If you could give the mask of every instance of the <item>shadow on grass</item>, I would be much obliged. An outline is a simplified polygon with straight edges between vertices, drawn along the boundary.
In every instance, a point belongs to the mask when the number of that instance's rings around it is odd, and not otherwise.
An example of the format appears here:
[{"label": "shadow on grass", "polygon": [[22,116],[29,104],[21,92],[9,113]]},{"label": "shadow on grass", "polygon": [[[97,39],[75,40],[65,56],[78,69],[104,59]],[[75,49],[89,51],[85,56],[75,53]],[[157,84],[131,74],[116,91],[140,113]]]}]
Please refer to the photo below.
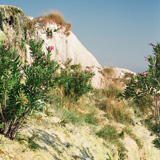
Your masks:
[{"label": "shadow on grass", "polygon": [[[23,140],[27,141],[28,145],[27,145],[31,150],[35,151],[41,149],[39,150],[44,150],[44,151],[49,153],[55,160],[60,160],[58,157],[58,156],[64,159],[66,159],[67,158],[63,156],[64,151],[70,158],[77,160],[78,159],[85,160],[87,159],[94,160],[94,158],[91,153],[89,149],[90,148],[86,148],[82,147],[83,148],[78,147],[75,145],[74,147],[78,149],[80,151],[80,155],[69,155],[67,151],[67,150],[73,145],[68,142],[63,143],[58,139],[56,135],[52,135],[42,130],[37,129],[36,131],[34,130],[30,130],[31,133],[32,131],[32,136],[30,137],[24,137],[21,135],[17,136],[16,140],[21,143]],[[52,150],[56,151],[56,154],[52,153]]]}]

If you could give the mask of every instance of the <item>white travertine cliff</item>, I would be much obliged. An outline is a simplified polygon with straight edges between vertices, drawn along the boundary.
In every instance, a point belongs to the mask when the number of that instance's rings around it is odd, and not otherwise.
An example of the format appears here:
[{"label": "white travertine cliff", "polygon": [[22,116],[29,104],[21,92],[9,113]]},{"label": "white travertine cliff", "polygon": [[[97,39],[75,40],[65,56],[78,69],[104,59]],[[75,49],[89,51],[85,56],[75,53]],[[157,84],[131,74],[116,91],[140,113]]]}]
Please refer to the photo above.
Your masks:
[{"label": "white travertine cliff", "polygon": [[[63,28],[59,30],[56,32],[53,31],[59,27],[56,24],[52,23],[51,24],[47,24],[46,26],[42,28],[38,25],[36,29],[36,34],[35,39],[40,40],[44,40],[44,51],[45,51],[47,46],[54,46],[54,51],[52,51],[52,55],[51,58],[63,64],[67,59],[72,59],[71,65],[72,64],[78,64],[80,63],[83,68],[88,67],[92,67],[93,72],[94,70],[95,75],[92,81],[93,86],[97,88],[101,88],[103,85],[103,77],[101,73],[99,73],[102,69],[101,65],[99,63],[96,59],[82,44],[77,38],[74,33],[70,32],[69,36],[66,36],[64,33]],[[52,31],[52,38],[48,38],[46,34],[46,32],[47,28]],[[29,58],[29,53],[28,55],[28,60]]]}]

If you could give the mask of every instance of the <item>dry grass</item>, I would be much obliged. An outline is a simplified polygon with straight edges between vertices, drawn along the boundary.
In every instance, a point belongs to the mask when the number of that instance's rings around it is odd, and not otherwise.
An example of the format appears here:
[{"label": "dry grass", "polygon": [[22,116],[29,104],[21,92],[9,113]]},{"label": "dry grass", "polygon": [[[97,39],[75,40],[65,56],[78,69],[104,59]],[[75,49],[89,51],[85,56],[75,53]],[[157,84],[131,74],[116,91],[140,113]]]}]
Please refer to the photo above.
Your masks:
[{"label": "dry grass", "polygon": [[107,89],[112,88],[121,89],[125,86],[125,82],[124,79],[120,78],[116,78],[116,73],[113,68],[114,67],[107,67],[109,68],[104,68],[103,71],[105,83],[105,88]]},{"label": "dry grass", "polygon": [[[125,124],[130,124],[132,121],[130,111],[127,103],[117,98],[116,98],[118,93],[122,91],[116,88],[113,88],[114,84],[106,89],[95,89],[93,93],[90,93],[87,95],[82,96],[79,101],[75,102],[71,102],[69,98],[65,97],[63,89],[56,89],[58,90],[51,91],[51,100],[50,104],[51,104],[58,107],[63,109],[69,113],[69,112],[73,113],[79,117],[87,116],[92,117],[95,121],[95,116],[98,121],[99,113],[104,112],[105,112],[105,117],[103,118],[110,119],[111,119],[117,122]],[[108,70],[104,70],[109,74],[107,75],[113,76],[113,71],[114,70],[110,69]],[[115,85],[119,87],[119,84]]]},{"label": "dry grass", "polygon": [[65,33],[67,37],[70,33],[71,25],[72,27],[71,23],[66,23],[64,20],[63,14],[58,11],[52,10],[47,11],[49,12],[44,12],[44,16],[38,18],[41,18],[41,22],[43,26],[46,26],[48,22],[49,23],[55,23],[61,28],[59,29],[65,28]]},{"label": "dry grass", "polygon": [[43,17],[42,16],[44,25],[49,22],[54,22],[58,25],[63,25],[64,21],[63,14],[58,11],[52,10],[47,11],[49,12],[44,12],[44,16]]},{"label": "dry grass", "polygon": [[113,67],[107,67],[109,68],[104,68],[103,70],[104,74],[110,77],[111,77],[115,76],[116,72],[115,74]]},{"label": "dry grass", "polygon": [[[72,102],[70,98],[66,97],[65,96],[63,89],[57,89],[52,91],[48,94],[47,103],[48,103],[55,109],[56,115],[60,117],[62,119],[67,122],[78,123],[80,124],[87,123],[96,125],[97,123],[96,112],[98,109],[92,102],[87,95],[83,96],[82,96],[79,101],[75,102],[73,100]],[[49,111],[45,111],[46,114]]]},{"label": "dry grass", "polygon": [[105,112],[105,115],[107,119],[116,121],[117,122],[125,124],[130,124],[132,122],[130,110],[128,106],[127,102],[124,101],[120,99],[117,99],[117,94],[121,92],[121,91],[115,88],[109,88],[111,89],[99,90],[95,90],[95,106],[99,108],[101,110]]},{"label": "dry grass", "polygon": [[123,101],[119,101],[119,100],[111,98],[107,98],[106,103],[106,107],[105,109],[108,114],[113,117],[113,119],[117,122],[119,122],[125,124],[131,124],[132,121],[128,107]]}]

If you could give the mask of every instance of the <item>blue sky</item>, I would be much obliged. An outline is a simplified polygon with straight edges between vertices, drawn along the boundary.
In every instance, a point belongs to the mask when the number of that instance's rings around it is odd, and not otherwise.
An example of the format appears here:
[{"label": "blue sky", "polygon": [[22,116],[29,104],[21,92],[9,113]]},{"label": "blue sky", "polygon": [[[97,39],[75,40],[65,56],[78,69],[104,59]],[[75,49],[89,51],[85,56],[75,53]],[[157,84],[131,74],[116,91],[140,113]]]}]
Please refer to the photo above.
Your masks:
[{"label": "blue sky", "polygon": [[160,41],[160,0],[0,0],[0,4],[7,5],[13,5],[21,8],[27,16],[37,17],[42,15],[43,11],[47,11],[50,9],[59,10],[64,16],[65,21],[72,23],[72,30],[85,47],[93,54],[102,66],[109,66],[125,68],[129,69],[136,72],[141,72],[146,70],[148,65],[146,61],[144,61],[144,57],[152,53],[152,47],[147,44],[151,43],[155,44]]}]

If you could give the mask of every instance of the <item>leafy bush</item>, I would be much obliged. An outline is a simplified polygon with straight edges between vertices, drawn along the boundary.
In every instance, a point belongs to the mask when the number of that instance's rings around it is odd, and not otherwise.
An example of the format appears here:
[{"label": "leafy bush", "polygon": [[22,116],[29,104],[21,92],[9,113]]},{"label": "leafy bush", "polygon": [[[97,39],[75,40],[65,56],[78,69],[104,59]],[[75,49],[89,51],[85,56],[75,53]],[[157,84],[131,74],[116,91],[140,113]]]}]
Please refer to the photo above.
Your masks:
[{"label": "leafy bush", "polygon": [[[23,64],[22,66],[23,56],[17,56],[16,50],[12,50],[12,47],[10,43],[2,42],[0,44],[0,132],[11,139],[14,139],[16,135],[18,130],[26,119],[27,117],[32,111],[41,109],[43,106],[43,101],[46,95],[52,87],[52,91],[57,85],[63,89],[66,97],[69,97],[69,99],[76,101],[84,94],[92,90],[91,79],[94,75],[89,68],[83,71],[81,69],[80,65],[69,65],[69,63],[66,63],[66,68],[64,69],[61,68],[61,71],[58,76],[57,68],[59,70],[59,65],[54,61],[50,59],[51,51],[55,48],[52,46],[46,48],[48,52],[46,55],[42,50],[42,42],[36,42],[33,40],[29,40],[30,47],[31,53],[30,53],[33,61],[31,65]],[[95,123],[91,121],[90,115],[88,115],[83,119],[90,123]]]},{"label": "leafy bush", "polygon": [[17,56],[16,50],[12,50],[10,43],[2,42],[0,44],[0,132],[11,139],[14,139],[16,135],[18,130],[27,117],[32,111],[37,110],[42,106],[40,100],[43,100],[44,95],[49,91],[50,87],[55,86],[55,74],[58,67],[57,62],[50,60],[51,53],[52,47],[47,48],[48,52],[46,56],[42,49],[41,51],[42,45],[41,41],[37,42],[31,39],[30,44],[31,55],[33,62],[31,65],[21,64],[20,56]]},{"label": "leafy bush", "polygon": [[64,94],[71,99],[75,100],[76,101],[84,94],[92,90],[93,89],[91,83],[91,79],[94,75],[94,74],[90,68],[86,69],[87,70],[82,70],[80,65],[68,65],[66,62],[66,67],[65,69],[61,68],[60,76],[56,78],[58,78],[58,85],[64,89]]},{"label": "leafy bush", "polygon": [[128,82],[127,86],[123,95],[126,99],[133,99],[138,105],[143,110],[144,110],[149,113],[150,111],[154,118],[156,125],[160,132],[160,93],[159,95],[160,87],[160,45],[158,42],[157,45],[150,44],[153,48],[154,53],[153,57],[151,54],[149,57],[145,57],[145,61],[146,59],[149,63],[149,67],[147,71],[136,75],[131,75],[130,81]]}]

